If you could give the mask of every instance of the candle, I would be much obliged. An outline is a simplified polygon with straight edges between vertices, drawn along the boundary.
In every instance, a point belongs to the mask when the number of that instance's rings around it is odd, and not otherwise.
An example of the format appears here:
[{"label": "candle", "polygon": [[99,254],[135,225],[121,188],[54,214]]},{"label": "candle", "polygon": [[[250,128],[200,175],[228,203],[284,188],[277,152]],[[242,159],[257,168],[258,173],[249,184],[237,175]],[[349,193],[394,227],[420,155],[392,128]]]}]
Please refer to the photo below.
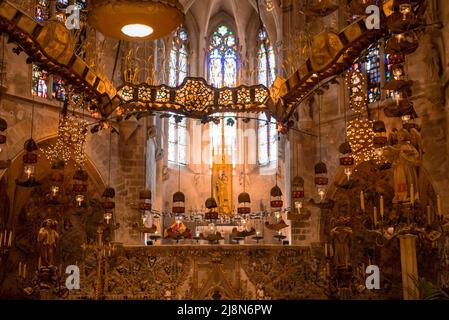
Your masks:
[{"label": "candle", "polygon": [[328,257],[328,245],[326,242],[324,247],[325,251],[325,257]]},{"label": "candle", "polygon": [[38,262],[38,267],[40,270],[41,266],[41,257],[39,257]]},{"label": "candle", "polygon": [[431,211],[430,205],[427,205],[427,213],[428,225],[431,225],[432,224]]},{"label": "candle", "polygon": [[437,210],[439,216],[443,215],[442,214],[441,201],[440,195],[437,195],[437,208],[438,212]]},{"label": "candle", "polygon": [[415,199],[414,189],[414,185],[412,183],[410,186],[410,200],[412,205],[414,205]]},{"label": "candle", "polygon": [[377,207],[374,207],[374,227],[378,226],[377,225],[377,219],[378,221],[377,212]]},{"label": "candle", "polygon": [[362,190],[360,193],[361,209],[364,213],[365,209],[365,206],[364,193]]},{"label": "candle", "polygon": [[23,278],[26,279],[27,277],[27,266],[28,265],[24,264],[23,269]]},{"label": "candle", "polygon": [[333,257],[334,253],[333,252],[333,247],[331,242],[329,245],[329,253],[330,257]]},{"label": "candle", "polygon": [[8,243],[8,247],[11,247],[12,245],[12,231],[10,231],[9,236]]},{"label": "candle", "polygon": [[22,262],[19,262],[19,265],[18,274],[20,278],[22,275]]},{"label": "candle", "polygon": [[384,200],[383,196],[380,196],[380,214],[383,219],[384,213]]}]

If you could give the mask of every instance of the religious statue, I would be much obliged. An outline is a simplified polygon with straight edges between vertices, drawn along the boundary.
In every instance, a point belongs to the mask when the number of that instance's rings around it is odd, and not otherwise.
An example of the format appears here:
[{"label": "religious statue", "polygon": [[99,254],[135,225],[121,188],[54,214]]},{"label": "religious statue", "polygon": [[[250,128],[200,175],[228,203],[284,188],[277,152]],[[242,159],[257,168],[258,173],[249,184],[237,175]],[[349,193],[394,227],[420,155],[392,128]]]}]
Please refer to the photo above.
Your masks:
[{"label": "religious statue", "polygon": [[38,241],[40,245],[40,259],[43,266],[54,266],[54,256],[59,238],[59,234],[56,230],[57,226],[57,221],[50,219],[46,219],[42,224],[38,234]]},{"label": "religious statue", "polygon": [[[393,203],[405,202],[409,200],[410,191],[413,189],[415,200],[419,199],[418,186],[419,188],[417,168],[421,165],[421,153],[423,153],[416,148],[420,146],[420,136],[416,129],[411,129],[409,133],[406,129],[402,129],[397,132],[396,140],[398,141],[392,146],[389,146],[387,150],[387,157],[389,157],[392,162],[392,167],[394,175],[394,185],[395,195],[393,199]],[[412,134],[415,139],[415,146],[409,142],[412,140]],[[411,187],[413,184],[414,188]]]},{"label": "religious statue", "polygon": [[[350,257],[350,244],[352,233],[352,229],[344,223],[338,223],[338,225],[333,228],[330,232],[330,234],[333,240],[334,254],[334,261],[337,266],[348,266]],[[346,221],[347,220],[342,218],[340,222]]]}]

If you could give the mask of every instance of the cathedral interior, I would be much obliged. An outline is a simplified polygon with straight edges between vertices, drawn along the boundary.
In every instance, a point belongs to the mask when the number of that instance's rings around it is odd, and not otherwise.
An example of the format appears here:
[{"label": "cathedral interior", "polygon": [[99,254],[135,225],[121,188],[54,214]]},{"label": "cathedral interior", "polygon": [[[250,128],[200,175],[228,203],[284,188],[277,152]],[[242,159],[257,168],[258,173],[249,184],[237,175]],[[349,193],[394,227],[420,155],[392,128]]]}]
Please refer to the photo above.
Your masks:
[{"label": "cathedral interior", "polygon": [[449,300],[449,172],[449,1],[441,0],[0,0],[0,299],[39,300]]}]

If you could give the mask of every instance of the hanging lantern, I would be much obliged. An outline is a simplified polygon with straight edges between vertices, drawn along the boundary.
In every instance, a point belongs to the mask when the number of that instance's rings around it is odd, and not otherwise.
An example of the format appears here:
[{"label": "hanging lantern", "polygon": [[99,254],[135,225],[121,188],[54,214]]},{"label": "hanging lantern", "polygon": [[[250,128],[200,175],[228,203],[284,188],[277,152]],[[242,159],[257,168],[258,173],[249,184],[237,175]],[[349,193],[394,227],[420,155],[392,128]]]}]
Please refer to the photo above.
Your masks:
[{"label": "hanging lantern", "polygon": [[139,205],[139,209],[142,213],[145,216],[148,212],[152,210],[152,201],[151,203],[152,198],[152,194],[151,190],[147,189],[143,190],[139,193],[139,200],[140,198]]},{"label": "hanging lantern", "polygon": [[172,209],[173,213],[180,215],[183,215],[185,212],[185,195],[181,192],[179,191],[173,194],[173,205]]},{"label": "hanging lantern", "polygon": [[327,168],[326,164],[324,162],[320,162],[315,165],[315,184],[319,195],[321,200],[323,200],[325,195],[327,184],[328,186]]},{"label": "hanging lantern", "polygon": [[55,202],[58,202],[59,195],[61,191],[64,181],[64,169],[65,165],[64,161],[60,160],[57,160],[52,164],[50,180],[51,181],[50,194],[51,200]]},{"label": "hanging lantern", "polygon": [[6,141],[7,143],[7,136],[3,133],[6,131],[8,126],[6,121],[2,118],[0,118],[0,170],[5,169],[9,167],[10,161],[8,161],[8,155]]},{"label": "hanging lantern", "polygon": [[298,176],[297,176],[293,178],[292,183],[292,200],[294,201],[298,201],[303,199],[305,194],[304,191],[304,180],[302,177]]},{"label": "hanging lantern", "polygon": [[130,41],[156,40],[169,34],[177,28],[184,20],[185,16],[183,7],[178,0],[147,0],[143,1],[133,0],[122,0],[118,1],[102,0],[98,0],[89,2],[89,24],[106,36],[121,40]]},{"label": "hanging lantern", "polygon": [[205,215],[205,219],[208,220],[217,220],[218,218],[218,214],[217,210],[218,206],[216,201],[215,198],[211,197],[212,198],[208,198],[205,203],[205,207],[210,210]]},{"label": "hanging lantern", "polygon": [[373,123],[373,130],[375,134],[374,139],[373,137],[373,142],[375,150],[377,156],[382,156],[384,147],[387,145],[388,139],[386,135],[386,129],[385,124],[383,121],[379,120]]},{"label": "hanging lantern", "polygon": [[340,165],[344,170],[345,175],[346,175],[348,180],[350,179],[355,161],[352,155],[352,150],[351,146],[349,142],[345,142],[340,145],[339,150],[340,154],[341,154],[339,159]]},{"label": "hanging lantern", "polygon": [[103,193],[102,198],[102,206],[104,210],[104,218],[108,224],[113,217],[113,213],[115,208],[115,200],[114,202],[115,194],[115,189],[110,187],[107,187]]},{"label": "hanging lantern", "polygon": [[36,171],[36,165],[38,161],[38,156],[36,153],[38,147],[35,141],[31,138],[31,139],[27,140],[24,145],[25,153],[23,157],[23,173],[25,180],[20,181],[16,179],[16,184],[23,187],[30,188],[40,185],[40,183],[36,181],[35,177]]},{"label": "hanging lantern", "polygon": [[283,207],[282,192],[280,188],[277,185],[273,187],[270,192],[270,198],[271,196],[270,202],[271,208],[275,210],[278,210]]},{"label": "hanging lantern", "polygon": [[83,207],[85,203],[86,195],[87,197],[88,180],[88,176],[87,172],[81,169],[80,169],[75,172],[75,173],[73,177],[74,182],[73,183],[72,191],[75,197],[76,206],[79,208]]},{"label": "hanging lantern", "polygon": [[238,197],[238,208],[237,210],[238,214],[250,214],[251,212],[251,201],[250,196],[248,193],[244,192],[242,193],[240,193]]}]

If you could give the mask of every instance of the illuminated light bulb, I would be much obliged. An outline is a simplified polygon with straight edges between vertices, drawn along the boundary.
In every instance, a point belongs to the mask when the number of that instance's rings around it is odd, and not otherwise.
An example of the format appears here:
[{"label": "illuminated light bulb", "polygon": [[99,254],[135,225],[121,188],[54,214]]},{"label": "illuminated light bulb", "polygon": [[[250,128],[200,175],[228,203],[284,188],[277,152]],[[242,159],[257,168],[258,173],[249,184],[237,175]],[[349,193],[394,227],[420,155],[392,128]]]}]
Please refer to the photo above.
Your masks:
[{"label": "illuminated light bulb", "polygon": [[109,223],[112,218],[112,213],[110,212],[106,212],[104,215],[104,218],[106,221],[108,225]]},{"label": "illuminated light bulb", "polygon": [[141,24],[129,24],[124,26],[121,30],[125,35],[136,38],[142,38],[146,37],[150,35],[154,32],[153,28],[147,25]]},{"label": "illuminated light bulb", "polygon": [[84,200],[84,195],[76,195],[75,199],[77,203],[78,207],[81,207]]},{"label": "illuminated light bulb", "polygon": [[32,165],[27,165],[26,167],[25,165],[25,169],[24,171],[27,176],[28,179],[32,177],[34,173],[34,166]]},{"label": "illuminated light bulb", "polygon": [[352,169],[350,168],[345,168],[344,171],[345,175],[346,175],[348,180],[349,180],[351,175],[352,175]]},{"label": "illuminated light bulb", "polygon": [[321,202],[323,200],[324,200],[325,193],[325,189],[320,187],[319,189],[318,187],[318,194],[320,197]]},{"label": "illuminated light bulb", "polygon": [[59,191],[60,188],[57,186],[52,186],[51,189],[52,195],[55,196],[56,196]]},{"label": "illuminated light bulb", "polygon": [[301,214],[301,210],[303,206],[303,203],[301,202],[295,202],[295,206],[299,214],[300,212]]},{"label": "illuminated light bulb", "polygon": [[256,236],[259,236],[260,235],[260,231],[256,231]]},{"label": "illuminated light bulb", "polygon": [[383,148],[376,148],[375,151],[376,156],[381,157],[383,154]]},{"label": "illuminated light bulb", "polygon": [[276,215],[276,219],[278,219],[279,220],[281,216],[279,212],[277,212]]},{"label": "illuminated light bulb", "polygon": [[411,4],[403,3],[405,4],[401,4],[399,7],[400,12],[403,14],[403,20],[405,21],[407,19],[407,15],[411,12]]},{"label": "illuminated light bulb", "polygon": [[411,120],[411,116],[409,115],[404,115],[401,117],[402,121],[407,122]]},{"label": "illuminated light bulb", "polygon": [[403,34],[398,34],[397,33],[396,38],[398,41],[398,43],[399,41],[400,43],[403,38],[404,37]]}]

